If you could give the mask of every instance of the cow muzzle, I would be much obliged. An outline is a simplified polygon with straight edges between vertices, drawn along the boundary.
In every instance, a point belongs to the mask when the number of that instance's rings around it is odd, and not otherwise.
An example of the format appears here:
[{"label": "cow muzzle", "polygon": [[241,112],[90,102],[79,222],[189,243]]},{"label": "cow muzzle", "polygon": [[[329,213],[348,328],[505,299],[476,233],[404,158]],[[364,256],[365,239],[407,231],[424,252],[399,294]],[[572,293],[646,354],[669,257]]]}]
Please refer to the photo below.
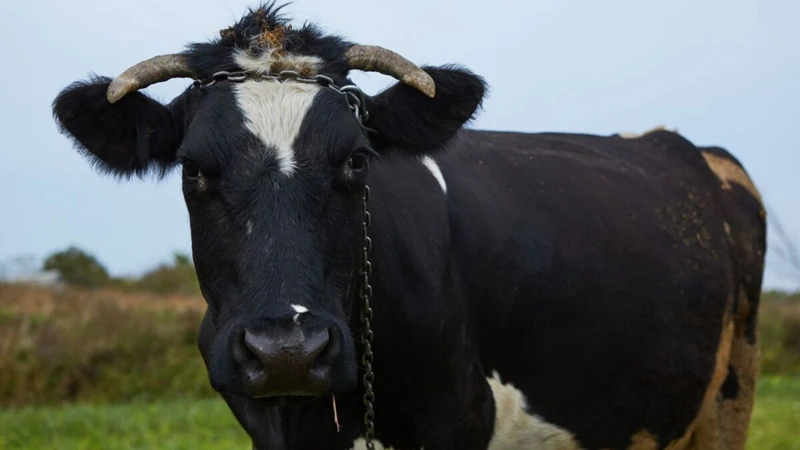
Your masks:
[{"label": "cow muzzle", "polygon": [[269,326],[247,327],[240,330],[233,341],[233,355],[246,393],[253,398],[284,396],[316,396],[325,394],[329,391],[334,364],[341,353],[341,339],[336,326],[303,326],[295,319],[273,321]]}]

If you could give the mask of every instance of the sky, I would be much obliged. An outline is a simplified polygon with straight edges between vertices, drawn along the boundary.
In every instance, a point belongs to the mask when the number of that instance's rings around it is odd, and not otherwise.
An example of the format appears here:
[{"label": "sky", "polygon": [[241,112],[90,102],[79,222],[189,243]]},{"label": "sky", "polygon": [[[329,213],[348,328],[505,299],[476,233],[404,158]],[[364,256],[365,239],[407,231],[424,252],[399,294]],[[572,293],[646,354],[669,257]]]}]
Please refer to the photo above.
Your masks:
[{"label": "sky", "polygon": [[[800,244],[800,48],[800,2],[769,0],[674,0],[667,3],[650,0],[496,0],[489,2],[458,0],[346,1],[296,0],[284,11],[299,23],[310,20],[360,43],[391,48],[418,64],[460,64],[485,77],[492,90],[472,128],[533,132],[552,131],[606,134],[643,131],[659,124],[674,128],[698,145],[719,145],[731,151],[743,163],[784,228]],[[155,55],[180,51],[189,42],[209,40],[257,3],[235,0],[145,0],[130,2],[100,0],[40,1],[32,2],[4,2],[0,8],[1,55],[0,94],[0,262],[26,255],[39,258],[74,244],[96,255],[113,275],[135,275],[171,258],[174,251],[191,252],[188,218],[181,194],[178,172],[160,182],[134,180],[121,182],[97,174],[58,132],[51,114],[51,102],[63,87],[92,73],[114,77],[132,64]],[[764,287],[787,289],[800,288],[800,278],[770,249]],[[371,95],[394,82],[381,74],[354,73],[352,78]],[[167,102],[187,86],[188,80],[172,80],[145,90],[156,98]],[[770,245],[777,244],[771,231]]]}]

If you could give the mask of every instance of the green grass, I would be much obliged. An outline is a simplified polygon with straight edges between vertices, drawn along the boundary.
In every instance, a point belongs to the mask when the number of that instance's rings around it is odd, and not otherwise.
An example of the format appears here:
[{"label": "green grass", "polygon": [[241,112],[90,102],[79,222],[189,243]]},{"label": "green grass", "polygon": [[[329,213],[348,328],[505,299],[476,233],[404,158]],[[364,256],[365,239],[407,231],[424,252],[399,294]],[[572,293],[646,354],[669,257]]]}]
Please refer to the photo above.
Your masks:
[{"label": "green grass", "polygon": [[111,405],[86,405],[55,407],[32,407],[16,410],[7,410],[0,412],[0,450],[23,449],[81,450],[98,449],[132,450],[159,449],[184,450],[221,449],[249,449],[249,440],[221,399],[204,399],[184,398],[152,403],[139,402]]},{"label": "green grass", "polygon": [[[117,405],[87,405],[59,407],[35,407],[0,412],[0,449],[76,449],[173,449],[177,450],[228,449],[248,449],[249,442],[222,400],[184,398],[154,403],[136,402]],[[800,448],[800,377],[764,377],[759,384],[757,402],[752,424],[748,450],[795,450]]]},{"label": "green grass", "polygon": [[747,450],[795,450],[800,449],[800,376],[775,376],[773,377],[762,377],[758,386],[755,411],[752,418]]}]

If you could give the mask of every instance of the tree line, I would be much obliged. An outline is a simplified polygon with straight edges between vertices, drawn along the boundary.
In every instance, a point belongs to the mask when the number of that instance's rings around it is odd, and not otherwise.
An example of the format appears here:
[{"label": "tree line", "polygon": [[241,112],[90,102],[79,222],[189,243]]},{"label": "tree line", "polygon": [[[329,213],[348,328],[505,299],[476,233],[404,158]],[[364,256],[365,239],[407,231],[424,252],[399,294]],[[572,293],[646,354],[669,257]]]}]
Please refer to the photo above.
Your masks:
[{"label": "tree line", "polygon": [[41,264],[41,271],[57,274],[58,281],[65,285],[87,289],[110,288],[147,291],[163,294],[201,295],[193,263],[188,255],[178,252],[173,254],[171,262],[161,264],[137,277],[115,277],[111,276],[105,266],[92,254],[75,246],[71,246],[65,249],[57,251],[46,257]]}]

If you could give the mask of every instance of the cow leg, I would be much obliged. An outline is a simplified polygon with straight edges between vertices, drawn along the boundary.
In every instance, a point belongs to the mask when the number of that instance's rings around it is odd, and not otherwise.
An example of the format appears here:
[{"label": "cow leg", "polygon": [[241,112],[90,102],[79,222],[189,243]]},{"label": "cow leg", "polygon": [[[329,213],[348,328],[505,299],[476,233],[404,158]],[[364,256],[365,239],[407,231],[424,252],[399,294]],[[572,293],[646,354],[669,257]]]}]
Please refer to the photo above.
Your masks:
[{"label": "cow leg", "polygon": [[754,325],[754,317],[750,314],[752,306],[758,302],[751,302],[745,294],[745,290],[741,289],[735,317],[730,321],[719,347],[715,372],[702,408],[693,426],[692,431],[679,442],[674,443],[667,449],[718,450],[745,450],[750,421],[755,398],[755,390],[758,373],[759,351],[757,343],[757,329]]},{"label": "cow leg", "polygon": [[695,420],[690,426],[688,431],[684,437],[668,446],[667,449],[718,450],[724,450],[722,435],[722,421],[719,412],[719,400],[722,388],[729,375],[729,368],[732,351],[735,326],[733,319],[726,314],[716,356],[715,368],[702,402],[701,407]]},{"label": "cow leg", "polygon": [[714,368],[699,408],[695,417],[680,437],[662,447],[656,436],[645,430],[639,432],[631,438],[631,443],[626,450],[655,450],[661,448],[668,450],[726,450],[723,429],[723,419],[721,413],[719,400],[722,394],[723,387],[729,378],[729,366],[732,358],[736,324],[730,313],[725,313],[716,354]]},{"label": "cow leg", "polygon": [[[756,384],[758,376],[760,355],[758,344],[757,327],[752,326],[752,318],[746,320],[751,310],[759,302],[752,302],[742,291],[739,302],[739,318],[733,344],[730,361],[728,378],[722,388],[718,403],[718,412],[722,446],[722,450],[741,450],[745,449],[750,421],[754,404]],[[753,327],[748,330],[748,325]]]}]

